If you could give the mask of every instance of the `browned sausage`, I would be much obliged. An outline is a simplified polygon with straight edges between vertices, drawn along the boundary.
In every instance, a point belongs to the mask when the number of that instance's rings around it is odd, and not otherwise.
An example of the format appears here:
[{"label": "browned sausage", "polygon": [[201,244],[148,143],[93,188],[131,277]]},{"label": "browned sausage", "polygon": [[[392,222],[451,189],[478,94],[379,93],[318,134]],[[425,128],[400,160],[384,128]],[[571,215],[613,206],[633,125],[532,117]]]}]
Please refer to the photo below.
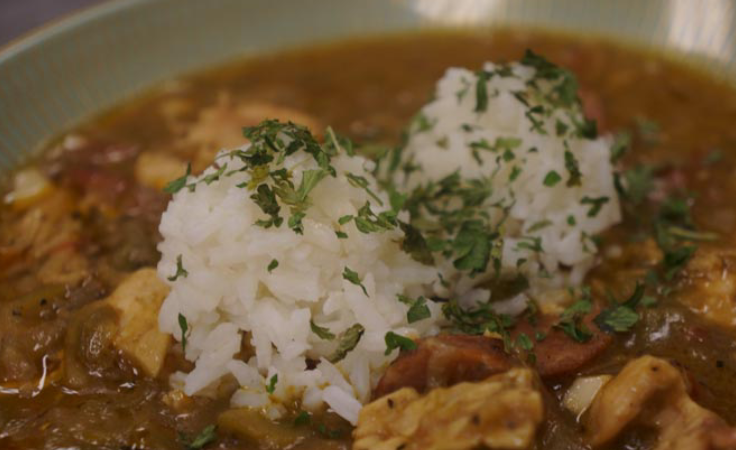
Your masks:
[{"label": "browned sausage", "polygon": [[[495,374],[503,372],[520,363],[511,355],[505,352],[503,342],[499,339],[481,336],[461,335],[441,335],[419,340],[416,349],[402,354],[389,367],[374,391],[374,399],[405,387],[411,387],[421,392],[442,386],[447,386],[466,381],[479,381]],[[574,373],[602,353],[612,343],[612,337],[598,329],[591,319],[596,315],[592,314],[583,320],[587,328],[593,335],[591,339],[584,343],[576,342],[559,329],[553,327],[557,320],[554,316],[541,317],[534,328],[525,321],[518,324],[511,335],[515,339],[521,332],[534,337],[536,330],[542,331],[547,335],[543,340],[535,342],[536,368],[542,378],[553,378]]]},{"label": "browned sausage", "polygon": [[465,381],[480,381],[492,375],[509,370],[514,364],[512,357],[504,351],[503,342],[498,339],[480,336],[456,335],[441,335],[420,340],[415,350],[401,354],[397,360],[392,363],[374,391],[374,397],[377,398],[404,387],[412,387],[421,392],[440,386],[448,386]]},{"label": "browned sausage", "polygon": [[[512,335],[514,337],[523,332],[530,336],[534,342],[534,353],[536,357],[536,370],[542,378],[553,378],[575,373],[602,353],[612,342],[612,336],[602,331],[593,323],[593,319],[599,311],[595,311],[583,320],[585,327],[592,333],[592,337],[587,341],[582,343],[574,340],[561,330],[552,326],[559,320],[554,316],[541,316],[534,328],[525,321],[518,324]],[[544,339],[540,341],[533,339],[537,331],[541,331],[546,335]]]}]

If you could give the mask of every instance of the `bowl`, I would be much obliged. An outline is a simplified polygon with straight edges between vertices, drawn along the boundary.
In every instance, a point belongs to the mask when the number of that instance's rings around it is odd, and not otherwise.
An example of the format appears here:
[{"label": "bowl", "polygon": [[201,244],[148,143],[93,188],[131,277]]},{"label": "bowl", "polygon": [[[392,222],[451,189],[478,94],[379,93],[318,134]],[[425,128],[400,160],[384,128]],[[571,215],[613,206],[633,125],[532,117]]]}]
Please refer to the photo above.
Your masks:
[{"label": "bowl", "polygon": [[700,67],[730,82],[736,82],[736,2],[729,0],[711,0],[706,4],[689,0],[599,0],[375,0],[367,1],[321,0],[306,2],[295,0],[115,0],[80,12],[12,43],[0,52],[0,173],[6,173],[36,155],[48,141],[76,124],[166,79],[253,54],[356,36],[395,33],[436,27],[537,27],[577,33],[584,39],[586,35],[597,35],[644,46]]}]

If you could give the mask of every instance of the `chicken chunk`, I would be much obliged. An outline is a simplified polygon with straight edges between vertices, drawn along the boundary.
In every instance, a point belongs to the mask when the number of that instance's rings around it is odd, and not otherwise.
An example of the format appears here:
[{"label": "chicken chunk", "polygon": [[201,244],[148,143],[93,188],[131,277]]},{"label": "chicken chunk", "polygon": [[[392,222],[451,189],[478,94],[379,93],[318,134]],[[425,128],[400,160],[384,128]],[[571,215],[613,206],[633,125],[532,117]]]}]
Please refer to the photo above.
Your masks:
[{"label": "chicken chunk", "polygon": [[584,420],[591,444],[595,447],[600,447],[610,442],[628,426],[635,423],[656,429],[658,433],[657,450],[713,450],[736,449],[736,429],[731,428],[719,417],[714,413],[701,407],[690,398],[685,380],[679,370],[664,360],[650,356],[644,356],[628,363],[617,376],[605,385],[595,398]]},{"label": "chicken chunk", "polygon": [[76,247],[81,238],[82,222],[73,213],[75,206],[73,196],[63,189],[54,188],[30,209],[6,217],[7,231],[0,238],[0,270],[5,277],[13,277],[28,270],[35,265],[39,264],[36,274],[42,283],[75,285],[89,275],[88,261],[80,255]]},{"label": "chicken chunk", "polygon": [[727,327],[736,327],[736,250],[728,249],[720,249],[701,247],[685,268],[687,272],[686,285],[678,299],[695,312],[714,322]]},{"label": "chicken chunk", "polygon": [[136,160],[135,167],[135,176],[137,181],[143,185],[156,190],[162,190],[171,181],[181,176],[185,171],[186,167],[186,163],[175,156],[166,153],[152,152],[142,152]]},{"label": "chicken chunk", "polygon": [[496,375],[478,383],[463,383],[447,388],[437,388],[424,395],[409,387],[400,389],[369,404],[362,409],[354,435],[354,450],[437,449],[473,449],[483,446],[493,449],[525,449],[531,447],[538,427],[543,419],[543,403],[541,394],[536,387],[533,372],[528,369],[513,369],[505,373]]},{"label": "chicken chunk", "polygon": [[118,311],[120,318],[120,329],[114,341],[115,345],[137,364],[148,375],[154,377],[158,375],[162,369],[170,341],[170,335],[160,332],[158,326],[158,312],[161,305],[168,293],[168,288],[163,282],[159,280],[155,269],[147,268],[135,272],[120,284],[116,289],[105,301]]},{"label": "chicken chunk", "polygon": [[242,131],[243,127],[255,125],[266,119],[278,119],[284,121],[292,121],[305,126],[315,133],[321,132],[321,126],[316,119],[298,110],[265,102],[249,102],[237,105],[227,94],[221,94],[216,105],[202,110],[196,123],[188,128],[182,143],[185,146],[194,146],[197,152],[197,157],[193,164],[196,172],[211,164],[218,151],[243,145],[245,141]]}]

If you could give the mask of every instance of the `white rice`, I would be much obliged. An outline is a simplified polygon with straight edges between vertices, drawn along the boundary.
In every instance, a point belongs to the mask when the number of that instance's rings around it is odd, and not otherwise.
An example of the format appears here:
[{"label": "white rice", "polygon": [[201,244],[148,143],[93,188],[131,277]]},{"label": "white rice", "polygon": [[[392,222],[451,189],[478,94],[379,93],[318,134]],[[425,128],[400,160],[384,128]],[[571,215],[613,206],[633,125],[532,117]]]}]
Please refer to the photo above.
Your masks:
[{"label": "white rice", "polygon": [[[507,276],[520,272],[530,279],[533,293],[539,294],[549,288],[580,284],[595,260],[597,249],[592,237],[620,221],[620,210],[610,159],[611,138],[603,136],[592,140],[574,136],[566,137],[569,150],[577,160],[582,177],[580,186],[567,187],[568,172],[565,166],[565,146],[562,138],[557,136],[555,128],[558,120],[573,128],[570,113],[575,121],[583,120],[581,108],[577,106],[570,110],[554,109],[550,116],[541,118],[546,135],[531,130],[532,123],[525,113],[529,110],[513,93],[523,92],[531,99],[536,95],[528,83],[536,74],[533,68],[519,64],[511,64],[512,76],[492,76],[486,83],[489,104],[484,112],[475,112],[478,75],[466,69],[451,68],[437,84],[434,100],[421,109],[424,126],[414,125],[407,144],[402,153],[403,162],[420,167],[407,175],[398,171],[395,179],[406,191],[431,180],[437,181],[457,171],[465,179],[493,177],[493,193],[486,203],[486,209],[497,223],[503,216],[501,209],[488,206],[494,204],[513,205],[504,224],[502,270]],[[508,162],[498,154],[485,150],[478,151],[482,164],[474,157],[471,143],[485,141],[492,144],[498,139],[517,138],[522,144],[513,151],[515,157]],[[455,280],[455,295],[471,294],[474,287],[491,277],[491,269],[483,276],[470,277],[460,276],[446,260],[441,268],[446,279]],[[539,238],[544,252],[535,252],[517,246],[524,237]],[[596,215],[590,216],[591,204],[580,203],[585,198],[609,198]],[[552,169],[563,179],[552,187],[544,186],[545,177]],[[553,88],[553,84],[545,80],[535,80],[542,94]],[[483,69],[490,73],[501,67],[487,62]],[[521,170],[515,180],[509,181],[514,167]],[[537,231],[529,231],[535,224],[548,223]],[[527,302],[523,298],[517,298],[516,310]],[[507,310],[510,305],[498,305]]]},{"label": "white rice", "polygon": [[[187,340],[186,357],[197,365],[191,373],[177,376],[186,395],[203,393],[229,374],[235,377],[242,388],[232,398],[233,405],[260,407],[276,418],[283,412],[283,404],[296,398],[309,410],[319,409],[324,404],[354,424],[362,403],[367,401],[378,374],[399,352],[394,351],[386,357],[384,337],[390,331],[414,338],[438,331],[434,324],[441,313],[438,306],[429,303],[433,317],[408,325],[406,305],[397,300],[398,293],[417,298],[436,278],[436,269],[417,263],[398,247],[403,233],[397,230],[366,234],[357,230],[353,222],[340,226],[339,217],[355,213],[370,199],[365,190],[350,185],[344,173],[360,174],[371,181],[373,191],[379,191],[368,171],[374,164],[361,157],[341,156],[332,159],[338,176],[324,178],[311,193],[312,206],[308,209],[301,236],[285,225],[267,229],[253,224],[265,215],[250,197],[253,192],[236,186],[250,178],[244,171],[208,184],[199,182],[194,193],[184,188],[174,196],[162,218],[160,229],[164,239],[159,248],[163,257],[157,269],[163,279],[175,273],[179,254],[188,275],[169,283],[172,289],[159,314],[160,328],[180,340],[179,313],[186,317],[191,333]],[[335,349],[338,340],[323,340],[310,330],[310,320],[337,335],[357,323],[366,329],[356,348],[334,366],[325,359]],[[287,157],[283,166],[292,170],[294,179],[299,181],[304,170],[318,168],[313,158],[303,152]],[[246,333],[256,355],[246,363],[232,358],[241,348],[241,334]],[[368,294],[342,277],[345,266],[359,274]],[[217,163],[227,163],[229,171],[241,167],[239,160],[224,153]],[[271,396],[265,389],[274,375],[279,377]],[[306,358],[321,361],[314,370],[307,370]],[[334,231],[343,230],[349,238],[339,240]],[[270,274],[267,268],[273,259],[279,263]],[[384,206],[389,204],[386,194],[379,194]],[[211,166],[199,179],[217,171]],[[374,213],[386,210],[373,202]]]},{"label": "white rice", "polygon": [[[355,214],[371,198],[365,190],[350,184],[345,173],[364,175],[385,206],[371,205],[376,213],[386,210],[390,202],[372,177],[373,163],[361,157],[336,156],[332,161],[338,177],[327,177],[312,190],[301,236],[285,225],[268,229],[254,224],[266,215],[250,197],[253,192],[237,186],[250,180],[247,172],[238,172],[207,185],[202,180],[226,162],[230,171],[243,165],[226,152],[199,178],[196,190],[183,189],[175,194],[162,218],[159,273],[163,280],[176,273],[179,255],[188,275],[170,283],[171,291],[159,313],[160,328],[181,340],[179,314],[185,316],[189,329],[185,357],[196,364],[192,372],[175,374],[170,381],[189,395],[209,393],[226,377],[235,377],[240,387],[232,398],[232,406],[260,408],[273,419],[282,415],[288,402],[299,401],[304,409],[313,411],[327,407],[354,424],[382,372],[399,352],[386,354],[385,335],[390,331],[413,338],[437,333],[442,323],[440,306],[430,301],[431,318],[408,324],[407,305],[397,300],[399,293],[413,298],[434,293],[458,296],[465,306],[490,300],[490,292],[476,286],[488,276],[470,277],[453,269],[451,261],[438,260],[439,268],[418,264],[398,247],[403,235],[398,229],[366,234],[356,229],[354,222],[339,226],[339,217]],[[412,161],[422,168],[399,181],[407,189],[458,172],[467,179],[495,174],[491,202],[513,202],[505,228],[502,267],[506,275],[520,271],[532,281],[533,290],[496,304],[497,311],[515,316],[525,309],[529,296],[552,286],[580,283],[598,251],[590,238],[620,220],[608,139],[568,139],[569,148],[579,163],[582,179],[581,186],[566,187],[564,181],[552,187],[543,186],[544,177],[553,169],[566,179],[563,141],[554,134],[555,120],[569,120],[555,115],[543,119],[547,135],[531,132],[524,106],[511,94],[515,91],[525,91],[534,69],[514,64],[512,77],[492,77],[486,86],[491,95],[486,112],[476,113],[473,91],[479,78],[465,69],[450,69],[438,84],[435,99],[421,110],[432,126],[429,130],[414,129],[403,154],[404,161]],[[338,335],[357,323],[366,330],[355,348],[335,364],[328,361],[339,340],[323,340],[310,329],[310,320]],[[483,138],[492,143],[499,137],[523,140],[512,162],[497,161],[491,154],[483,154],[484,164],[478,164],[468,145]],[[300,180],[304,171],[318,168],[312,156],[299,152],[286,158],[282,165],[293,173],[294,181]],[[585,196],[610,198],[595,217],[589,216],[590,205],[580,204]],[[540,238],[544,252],[534,252],[517,247],[524,237]],[[235,358],[244,336],[256,353],[246,362]],[[346,266],[358,273],[367,292],[342,277]],[[438,286],[437,271],[455,282],[451,292]],[[523,169],[517,179],[508,181],[514,164]],[[527,229],[543,220],[550,223],[533,233]],[[315,369],[307,370],[307,359],[318,362]],[[268,266],[275,259],[279,265],[269,273]],[[347,233],[347,239],[338,239],[337,230]],[[266,391],[277,375],[273,393]],[[488,63],[484,69],[491,72],[497,67]],[[488,206],[491,216],[499,211]]]}]

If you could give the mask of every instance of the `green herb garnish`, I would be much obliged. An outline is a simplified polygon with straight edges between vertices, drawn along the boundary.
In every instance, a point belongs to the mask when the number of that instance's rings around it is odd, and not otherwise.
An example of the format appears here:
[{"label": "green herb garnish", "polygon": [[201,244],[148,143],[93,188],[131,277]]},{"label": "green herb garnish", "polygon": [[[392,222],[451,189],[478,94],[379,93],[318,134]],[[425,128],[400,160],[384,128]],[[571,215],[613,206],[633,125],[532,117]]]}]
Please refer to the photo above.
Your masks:
[{"label": "green herb garnish", "polygon": [[566,184],[567,187],[580,186],[581,184],[582,173],[581,173],[579,168],[579,164],[577,160],[571,151],[566,150],[564,154],[565,166],[568,172],[569,176],[568,180]]},{"label": "green herb garnish", "polygon": [[310,324],[311,331],[317,335],[320,338],[324,340],[334,340],[336,336],[327,328],[316,325],[311,319]]},{"label": "green herb garnish", "polygon": [[548,187],[552,187],[559,183],[562,179],[562,178],[556,171],[552,170],[546,174],[546,175],[543,181],[543,184]]},{"label": "green herb garnish", "polygon": [[164,189],[164,192],[171,194],[175,194],[185,187],[188,178],[191,174],[191,162],[187,166],[186,172],[183,176],[172,181],[167,184]]},{"label": "green herb garnish", "polygon": [[270,394],[272,394],[275,392],[276,386],[278,382],[278,374],[276,373],[269,379],[269,383],[266,387],[266,392]]},{"label": "green herb garnish", "polygon": [[389,331],[385,336],[386,350],[384,355],[389,355],[392,351],[398,348],[401,351],[408,351],[416,349],[417,345],[412,339],[402,336],[391,331]]},{"label": "green herb garnish", "polygon": [[564,310],[560,317],[559,321],[555,326],[564,332],[571,338],[577,342],[586,342],[592,338],[592,333],[582,322],[583,317],[592,311],[592,302],[590,298],[589,289],[583,288],[583,294],[581,298]]},{"label": "green herb garnish", "polygon": [[409,324],[431,317],[431,313],[426,303],[426,299],[420,296],[418,299],[414,300],[403,295],[399,295],[398,300],[410,306],[409,310],[407,312],[407,320]]},{"label": "green herb garnish", "polygon": [[636,308],[644,296],[645,286],[641,283],[637,283],[634,291],[630,298],[620,304],[615,304],[603,310],[594,320],[600,329],[609,333],[618,332],[628,332],[637,323],[640,318],[639,314],[636,312]]},{"label": "green herb garnish", "polygon": [[180,277],[184,277],[184,278],[188,277],[188,271],[183,267],[182,256],[181,254],[177,256],[176,263],[176,273],[173,275],[166,278],[172,282],[176,281]]},{"label": "green herb garnish", "polygon": [[360,278],[357,272],[351,270],[349,267],[345,266],[342,275],[343,278],[351,283],[360,287],[366,296],[368,296],[367,291]]},{"label": "green herb garnish", "polygon": [[609,197],[605,196],[594,198],[585,196],[581,199],[580,203],[586,205],[591,205],[591,206],[587,213],[587,217],[595,217],[600,211],[605,204],[609,202]]},{"label": "green herb garnish", "polygon": [[493,72],[481,71],[476,74],[478,78],[476,85],[476,105],[474,111],[479,113],[487,111],[488,101],[488,89],[487,85],[488,81],[493,77]]},{"label": "green herb garnish", "polygon": [[187,439],[185,435],[179,432],[179,439],[187,450],[200,450],[217,439],[216,432],[217,428],[214,424],[206,427],[196,436],[191,441]]},{"label": "green herb garnish", "polygon": [[306,411],[300,411],[300,413],[295,417],[294,422],[294,426],[302,426],[309,425],[311,422],[311,415]]},{"label": "green herb garnish", "polygon": [[345,358],[345,356],[357,346],[365,330],[363,326],[359,324],[354,324],[340,335],[338,346],[332,354],[327,358],[331,363],[335,363]]},{"label": "green herb garnish", "polygon": [[181,339],[182,351],[185,355],[186,351],[187,340],[189,328],[188,323],[186,318],[183,314],[179,313],[178,316],[178,323],[180,328],[181,334]]}]

